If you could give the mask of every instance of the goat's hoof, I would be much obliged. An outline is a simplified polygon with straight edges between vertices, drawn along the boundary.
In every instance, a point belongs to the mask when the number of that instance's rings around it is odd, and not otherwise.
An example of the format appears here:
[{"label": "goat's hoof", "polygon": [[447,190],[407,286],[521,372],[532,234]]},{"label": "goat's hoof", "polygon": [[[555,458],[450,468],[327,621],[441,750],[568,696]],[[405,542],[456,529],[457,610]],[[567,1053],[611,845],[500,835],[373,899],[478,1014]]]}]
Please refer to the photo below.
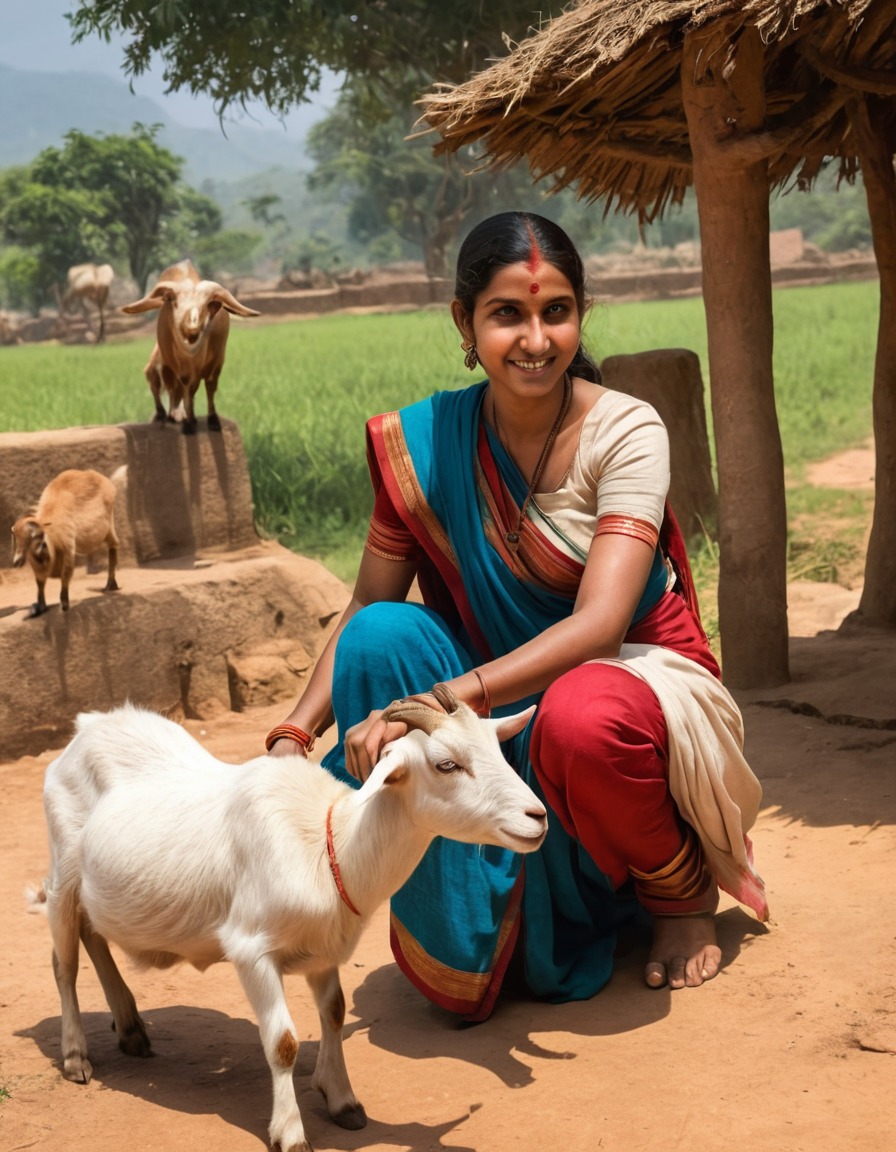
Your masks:
[{"label": "goat's hoof", "polygon": [[153,417],[152,422],[155,423],[165,423],[170,421],[173,422],[169,416],[168,416],[163,412],[156,412]]},{"label": "goat's hoof", "polygon": [[350,1130],[359,1130],[365,1127],[368,1121],[364,1107],[359,1103],[352,1105],[348,1105],[337,1113],[331,1114],[332,1120],[340,1127]]},{"label": "goat's hoof", "polygon": [[124,1054],[134,1057],[147,1058],[155,1056],[141,1020],[119,1036],[119,1048]]},{"label": "goat's hoof", "polygon": [[208,417],[207,424],[209,431],[215,431],[220,432],[222,429],[220,418],[215,414]]},{"label": "goat's hoof", "polygon": [[84,1054],[65,1058],[63,1066],[63,1074],[64,1078],[73,1082],[86,1085],[90,1082],[93,1070],[90,1062]]},{"label": "goat's hoof", "polygon": [[[288,1129],[279,1136],[269,1131],[272,1149],[282,1152],[313,1152],[312,1145],[307,1141],[299,1119],[297,1124],[291,1123],[286,1127]],[[299,1130],[297,1135],[295,1129],[298,1125]],[[293,1129],[292,1133],[288,1131],[289,1127]]]},{"label": "goat's hoof", "polygon": [[103,590],[104,592],[115,591],[120,590],[120,587],[115,580],[111,580],[106,585]]},{"label": "goat's hoof", "polygon": [[38,603],[32,605],[27,613],[26,618],[35,618],[47,612],[48,610],[47,606],[43,606]]},{"label": "goat's hoof", "polygon": [[185,419],[182,424],[182,431],[184,435],[195,435],[197,432],[197,422],[195,419],[191,421]]}]

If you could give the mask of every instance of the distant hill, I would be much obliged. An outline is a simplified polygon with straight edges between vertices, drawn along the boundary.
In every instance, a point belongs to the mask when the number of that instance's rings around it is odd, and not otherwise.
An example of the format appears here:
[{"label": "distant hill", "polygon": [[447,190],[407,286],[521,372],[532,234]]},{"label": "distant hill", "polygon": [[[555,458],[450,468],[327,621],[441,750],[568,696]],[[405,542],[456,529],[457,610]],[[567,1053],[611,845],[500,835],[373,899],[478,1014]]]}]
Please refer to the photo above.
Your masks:
[{"label": "distant hill", "polygon": [[157,138],[162,145],[185,160],[184,179],[197,188],[207,181],[222,183],[243,179],[261,170],[274,167],[299,170],[308,168],[301,138],[277,129],[249,128],[239,124],[227,124],[225,131],[189,128],[176,124],[154,100],[133,94],[125,82],[94,72],[25,72],[0,64],[0,168],[29,163],[43,148],[61,145],[65,133],[74,128],[86,133],[129,133],[134,122],[164,125]]}]

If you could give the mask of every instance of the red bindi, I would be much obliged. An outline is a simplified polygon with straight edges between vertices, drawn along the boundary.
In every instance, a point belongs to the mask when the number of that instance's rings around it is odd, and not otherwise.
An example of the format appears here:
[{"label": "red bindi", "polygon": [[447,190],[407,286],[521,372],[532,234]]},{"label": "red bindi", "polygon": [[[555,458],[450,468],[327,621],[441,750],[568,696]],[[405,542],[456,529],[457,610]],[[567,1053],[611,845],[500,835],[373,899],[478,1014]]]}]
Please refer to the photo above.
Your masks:
[{"label": "red bindi", "polygon": [[530,293],[534,294],[538,293],[540,289],[540,285],[536,282],[532,282],[529,287]]}]

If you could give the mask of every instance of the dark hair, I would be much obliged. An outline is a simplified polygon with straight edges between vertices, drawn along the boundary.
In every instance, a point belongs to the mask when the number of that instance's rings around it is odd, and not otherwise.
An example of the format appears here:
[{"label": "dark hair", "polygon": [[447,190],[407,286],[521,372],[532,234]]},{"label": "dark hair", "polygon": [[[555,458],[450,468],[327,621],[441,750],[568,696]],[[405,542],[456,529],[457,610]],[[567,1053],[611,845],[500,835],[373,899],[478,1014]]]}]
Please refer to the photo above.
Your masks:
[{"label": "dark hair", "polygon": [[[458,253],[455,286],[455,296],[468,314],[472,315],[478,297],[499,270],[510,265],[527,262],[536,255],[556,268],[568,279],[572,287],[580,317],[584,316],[588,305],[583,264],[580,255],[565,231],[552,221],[535,213],[512,211],[491,216],[474,227],[464,240]],[[571,374],[599,383],[602,378],[599,369],[581,342],[569,370]]]}]

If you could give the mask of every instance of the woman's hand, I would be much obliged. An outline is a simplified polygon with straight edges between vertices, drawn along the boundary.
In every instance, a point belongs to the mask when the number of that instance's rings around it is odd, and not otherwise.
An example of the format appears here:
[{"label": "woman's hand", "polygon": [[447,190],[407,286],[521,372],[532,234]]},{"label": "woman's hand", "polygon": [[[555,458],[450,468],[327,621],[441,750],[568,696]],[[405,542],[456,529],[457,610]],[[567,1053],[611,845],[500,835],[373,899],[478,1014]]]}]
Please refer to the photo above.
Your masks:
[{"label": "woman's hand", "polygon": [[385,745],[403,736],[409,730],[404,722],[382,720],[382,710],[375,710],[370,713],[366,719],[348,729],[344,741],[346,771],[362,783],[367,779],[378,760]]},{"label": "woman's hand", "polygon": [[297,741],[284,737],[282,737],[273,743],[267,755],[275,757],[299,756],[307,760],[308,756],[306,749]]}]

